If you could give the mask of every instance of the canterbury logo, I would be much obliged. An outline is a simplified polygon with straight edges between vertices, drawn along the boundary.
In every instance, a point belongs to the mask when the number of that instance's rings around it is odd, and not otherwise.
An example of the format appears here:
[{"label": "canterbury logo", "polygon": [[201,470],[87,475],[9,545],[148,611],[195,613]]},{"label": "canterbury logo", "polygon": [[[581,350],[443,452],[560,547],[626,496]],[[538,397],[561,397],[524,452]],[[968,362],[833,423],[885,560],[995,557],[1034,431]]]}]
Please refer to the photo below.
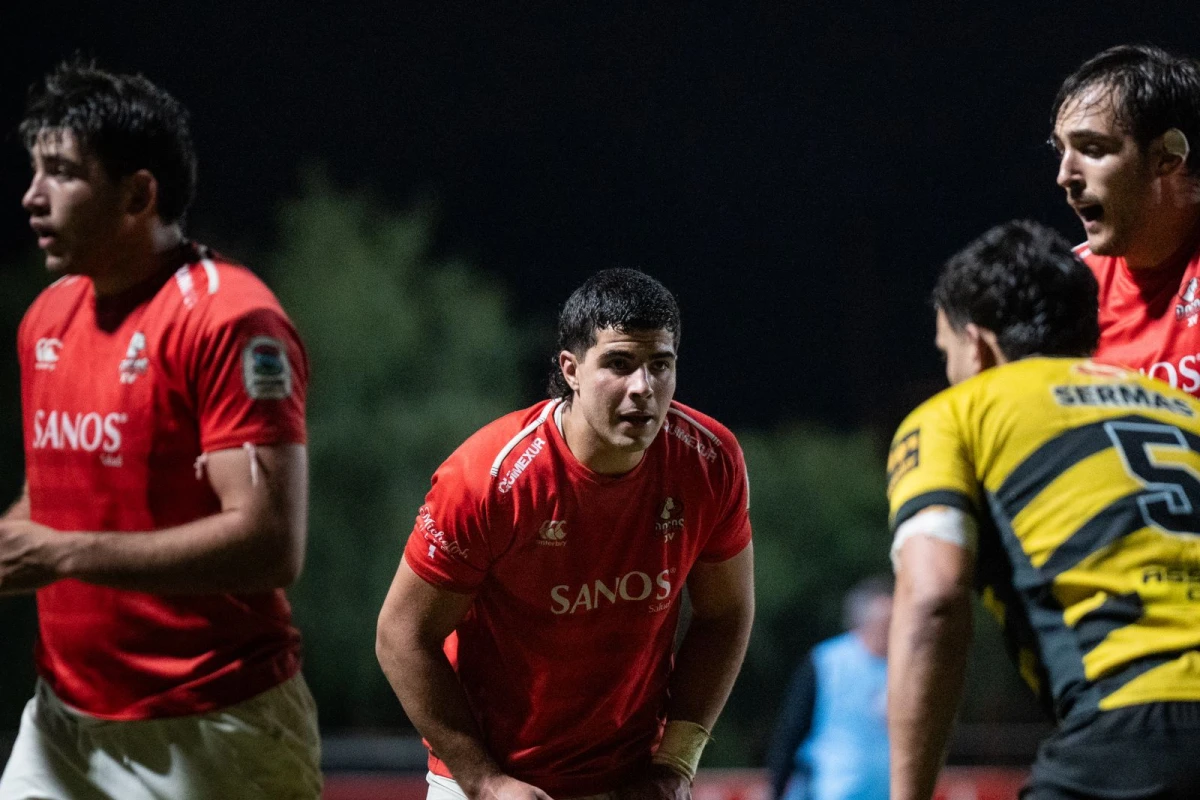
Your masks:
[{"label": "canterbury logo", "polygon": [[35,354],[36,368],[43,370],[53,370],[59,359],[59,355],[58,351],[63,347],[63,342],[55,338],[42,338],[37,341],[35,347]]},{"label": "canterbury logo", "polygon": [[563,544],[566,537],[566,521],[562,520],[547,520],[540,527],[538,533],[538,537],[541,543],[557,545]]}]

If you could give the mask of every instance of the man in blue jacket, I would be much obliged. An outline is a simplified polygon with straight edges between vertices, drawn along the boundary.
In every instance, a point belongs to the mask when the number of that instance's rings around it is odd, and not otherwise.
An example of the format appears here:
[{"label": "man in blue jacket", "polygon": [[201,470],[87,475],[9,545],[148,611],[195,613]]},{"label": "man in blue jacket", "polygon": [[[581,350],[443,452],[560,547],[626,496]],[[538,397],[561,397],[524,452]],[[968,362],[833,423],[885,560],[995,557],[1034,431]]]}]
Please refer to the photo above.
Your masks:
[{"label": "man in blue jacket", "polygon": [[886,718],[886,657],[892,602],[892,580],[887,576],[874,576],[861,581],[845,597],[845,617],[848,632],[819,643],[796,668],[773,738],[767,762],[775,800],[886,800],[888,796],[888,744]]}]

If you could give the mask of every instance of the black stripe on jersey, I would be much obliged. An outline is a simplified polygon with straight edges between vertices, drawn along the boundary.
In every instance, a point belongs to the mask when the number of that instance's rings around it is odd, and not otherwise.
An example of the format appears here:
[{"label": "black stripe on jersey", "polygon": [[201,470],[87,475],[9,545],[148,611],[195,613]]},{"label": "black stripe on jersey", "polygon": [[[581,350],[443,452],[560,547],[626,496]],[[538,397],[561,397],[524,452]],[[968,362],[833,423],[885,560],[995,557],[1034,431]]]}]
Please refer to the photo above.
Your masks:
[{"label": "black stripe on jersey", "polygon": [[1032,628],[1026,609],[1026,605],[1013,586],[1011,560],[1003,545],[993,520],[989,517],[980,522],[979,550],[976,562],[975,583],[980,594],[990,589],[995,600],[1002,604],[1004,611],[1003,637],[1008,654],[1015,664],[1019,664],[1022,650],[1027,650],[1034,655],[1036,663],[1035,671],[1038,685],[1028,685],[1046,712],[1053,715],[1053,700],[1050,690],[1050,680],[1040,653],[1041,645]]},{"label": "black stripe on jersey", "polygon": [[[1010,648],[1026,647],[1038,656],[1039,671],[1046,675],[1040,698],[1057,719],[1062,720],[1081,704],[1094,709],[1099,695],[1086,679],[1080,646],[1074,631],[1066,625],[1061,605],[1052,591],[1053,579],[1040,573],[1031,563],[1011,525],[1011,519],[995,497],[989,497],[991,512],[1000,544],[1011,567],[1008,579],[1015,594],[1015,605],[1024,613],[1019,615],[1006,614],[1005,638],[1010,642]],[[984,552],[981,539],[981,559]]]},{"label": "black stripe on jersey", "polygon": [[[1113,442],[1104,428],[1104,424],[1114,420],[1106,420],[1097,423],[1069,430],[1047,441],[1040,446],[1010,473],[995,493],[995,497],[1003,506],[1009,518],[1013,518],[1054,480],[1077,463],[1097,453],[1112,447]],[[1125,417],[1121,420],[1142,421],[1143,417]]]},{"label": "black stripe on jersey", "polygon": [[1110,596],[1099,606],[1086,614],[1076,622],[1074,628],[1081,647],[1085,653],[1091,651],[1108,637],[1109,633],[1137,622],[1144,614],[1144,606],[1140,596],[1136,592]]},{"label": "black stripe on jersey", "polygon": [[1074,532],[1066,541],[1061,544],[1040,568],[1040,572],[1049,580],[1074,567],[1081,561],[1101,549],[1110,545],[1124,537],[1146,527],[1146,522],[1141,514],[1139,502],[1143,492],[1136,491],[1111,504],[1091,518]]},{"label": "black stripe on jersey", "polygon": [[971,499],[966,495],[960,492],[952,490],[937,490],[918,495],[905,503],[898,509],[891,524],[893,534],[899,526],[922,510],[931,506],[946,506],[958,509],[974,516],[978,515],[977,510]]},{"label": "black stripe on jersey", "polygon": [[[1002,503],[1010,517],[1014,517],[1053,481],[1080,461],[1113,446],[1112,440],[1105,427],[1111,423],[1137,423],[1161,426],[1170,424],[1140,415],[1128,415],[1102,420],[1092,424],[1069,430],[1045,442],[1012,471],[995,493],[995,497]],[[1200,437],[1186,430],[1179,429],[1192,450],[1200,452]]]}]

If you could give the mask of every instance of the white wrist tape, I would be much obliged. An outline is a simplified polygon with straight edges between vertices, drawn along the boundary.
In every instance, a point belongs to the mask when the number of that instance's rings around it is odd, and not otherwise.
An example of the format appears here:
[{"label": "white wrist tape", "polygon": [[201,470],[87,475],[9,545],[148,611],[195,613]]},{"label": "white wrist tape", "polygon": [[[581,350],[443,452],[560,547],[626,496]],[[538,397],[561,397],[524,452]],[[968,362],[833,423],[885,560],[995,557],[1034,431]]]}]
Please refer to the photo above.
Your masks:
[{"label": "white wrist tape", "polygon": [[896,531],[891,551],[891,558],[894,571],[899,570],[899,557],[902,546],[910,538],[917,535],[922,535],[941,540],[968,550],[973,554],[977,552],[978,544],[978,527],[975,518],[957,508],[949,507],[939,507],[922,511],[901,524]]},{"label": "white wrist tape", "polygon": [[684,776],[690,781],[694,779],[704,747],[712,738],[711,733],[701,725],[693,722],[681,720],[669,720],[666,724],[662,738],[658,748],[652,757],[652,763],[665,766]]}]

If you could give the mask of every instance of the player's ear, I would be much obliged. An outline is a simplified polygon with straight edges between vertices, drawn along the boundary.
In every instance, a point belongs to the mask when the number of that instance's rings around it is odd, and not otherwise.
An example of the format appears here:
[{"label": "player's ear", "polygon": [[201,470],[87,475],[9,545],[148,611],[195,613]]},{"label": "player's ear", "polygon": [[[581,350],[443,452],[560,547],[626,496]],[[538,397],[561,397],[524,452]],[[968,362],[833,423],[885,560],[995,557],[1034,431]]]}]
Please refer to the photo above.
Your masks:
[{"label": "player's ear", "polygon": [[151,172],[145,169],[141,169],[126,177],[123,182],[125,197],[124,209],[127,214],[136,217],[157,214],[157,181]]},{"label": "player's ear", "polygon": [[564,350],[560,352],[558,359],[559,367],[566,383],[573,392],[577,392],[579,388],[579,380],[578,376],[579,360],[577,356],[569,350]]},{"label": "player's ear", "polygon": [[1190,144],[1185,134],[1179,128],[1170,128],[1159,137],[1151,142],[1151,153],[1155,163],[1157,175],[1161,177],[1169,174],[1186,165],[1187,159],[1190,152]]},{"label": "player's ear", "polygon": [[973,323],[968,323],[967,332],[973,346],[973,355],[977,368],[978,373],[1006,362],[994,332]]},{"label": "player's ear", "polygon": [[996,362],[985,334],[991,332],[973,323],[967,323],[962,332],[971,348],[971,373],[977,375],[990,367],[996,367]]}]

